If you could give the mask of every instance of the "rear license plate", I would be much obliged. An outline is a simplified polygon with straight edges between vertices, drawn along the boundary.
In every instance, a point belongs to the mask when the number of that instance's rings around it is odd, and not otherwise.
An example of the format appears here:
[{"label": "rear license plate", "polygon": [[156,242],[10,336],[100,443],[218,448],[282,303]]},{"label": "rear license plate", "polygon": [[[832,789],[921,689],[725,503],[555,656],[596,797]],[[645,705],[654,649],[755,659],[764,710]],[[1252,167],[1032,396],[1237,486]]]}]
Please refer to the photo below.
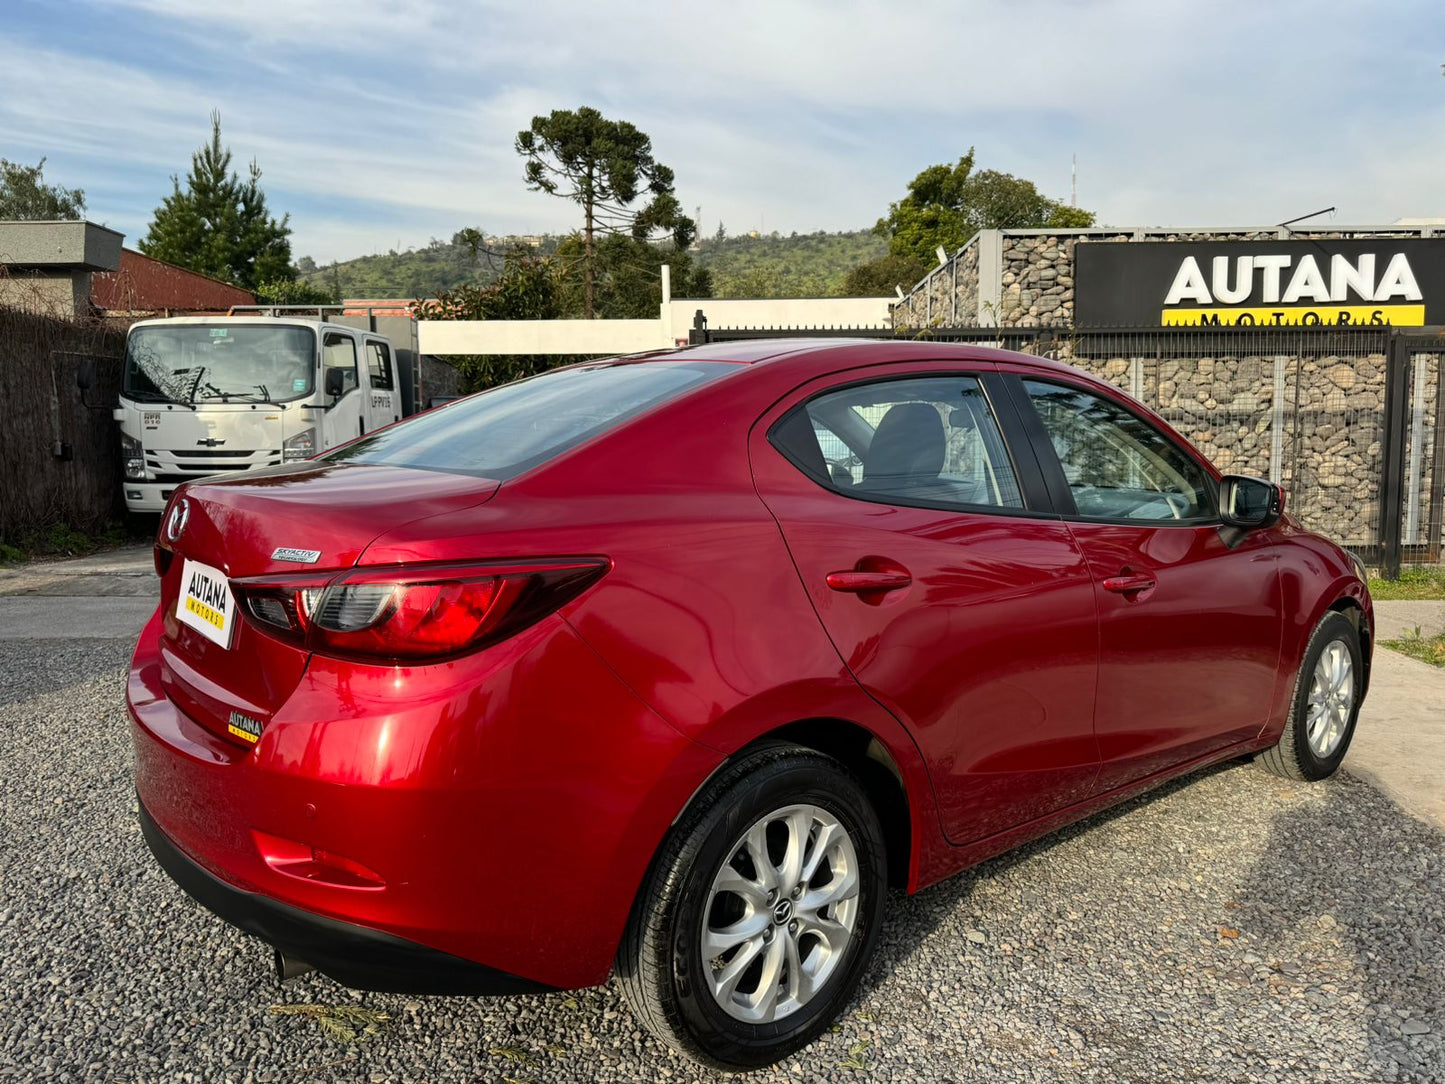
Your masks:
[{"label": "rear license plate", "polygon": [[224,648],[229,648],[236,618],[234,597],[230,590],[227,578],[219,569],[187,558],[183,567],[180,597],[177,604],[177,619]]}]

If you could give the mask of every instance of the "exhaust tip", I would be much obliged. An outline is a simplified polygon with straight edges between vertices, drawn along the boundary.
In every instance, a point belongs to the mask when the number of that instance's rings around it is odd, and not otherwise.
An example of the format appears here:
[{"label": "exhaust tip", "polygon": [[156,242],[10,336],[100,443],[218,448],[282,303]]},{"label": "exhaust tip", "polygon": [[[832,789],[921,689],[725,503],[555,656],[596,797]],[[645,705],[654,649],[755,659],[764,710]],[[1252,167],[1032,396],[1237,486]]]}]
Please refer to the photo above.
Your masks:
[{"label": "exhaust tip", "polygon": [[283,983],[315,971],[315,967],[309,963],[283,953],[280,949],[273,949],[274,963],[278,981]]}]

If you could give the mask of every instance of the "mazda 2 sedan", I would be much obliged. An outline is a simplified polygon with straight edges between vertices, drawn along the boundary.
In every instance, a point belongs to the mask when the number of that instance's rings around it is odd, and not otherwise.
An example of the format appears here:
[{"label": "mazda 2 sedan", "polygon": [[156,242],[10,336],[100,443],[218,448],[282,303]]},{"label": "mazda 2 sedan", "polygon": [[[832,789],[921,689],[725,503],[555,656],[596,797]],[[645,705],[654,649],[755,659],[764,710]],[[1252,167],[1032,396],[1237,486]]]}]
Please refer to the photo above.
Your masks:
[{"label": "mazda 2 sedan", "polygon": [[423,993],[503,994],[598,985],[615,972],[636,1015],[664,1041],[704,1063],[737,1068],[774,1062],[818,1035],[848,1002],[877,942],[889,884],[912,891],[1190,770],[1244,755],[1297,780],[1329,777],[1345,756],[1369,674],[1373,610],[1357,560],[1288,516],[1276,485],[1220,474],[1167,424],[1113,387],[1056,362],[968,346],[831,340],[719,345],[576,365],[475,395],[374,433],[309,462],[183,486],[173,497],[155,549],[163,600],[138,642],[128,687],[142,828],[159,864],[203,905],[272,945],[283,976],[314,968],[353,988]]}]

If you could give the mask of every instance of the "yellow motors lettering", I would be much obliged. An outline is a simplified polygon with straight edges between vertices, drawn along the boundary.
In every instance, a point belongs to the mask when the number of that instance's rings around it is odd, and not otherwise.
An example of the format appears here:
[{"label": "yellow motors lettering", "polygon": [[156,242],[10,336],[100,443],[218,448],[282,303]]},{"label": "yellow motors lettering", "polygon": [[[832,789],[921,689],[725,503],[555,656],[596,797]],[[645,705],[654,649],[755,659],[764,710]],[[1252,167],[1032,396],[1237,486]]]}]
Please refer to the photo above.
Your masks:
[{"label": "yellow motors lettering", "polygon": [[227,593],[223,585],[215,582],[199,573],[193,573],[187,592],[186,606],[188,610],[219,629],[225,627],[227,608]]},{"label": "yellow motors lettering", "polygon": [[1423,326],[1425,322],[1425,305],[1413,305],[1292,307],[1225,307],[1164,309],[1159,319],[1163,326],[1289,326],[1294,325],[1344,327],[1359,326]]}]

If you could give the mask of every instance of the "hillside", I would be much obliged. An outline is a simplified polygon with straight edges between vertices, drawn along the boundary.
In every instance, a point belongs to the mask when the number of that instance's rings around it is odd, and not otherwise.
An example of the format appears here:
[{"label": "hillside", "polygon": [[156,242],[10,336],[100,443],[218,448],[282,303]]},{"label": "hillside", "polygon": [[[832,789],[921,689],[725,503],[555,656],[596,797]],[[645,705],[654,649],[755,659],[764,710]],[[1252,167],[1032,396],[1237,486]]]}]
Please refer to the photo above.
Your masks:
[{"label": "hillside", "polygon": [[[869,231],[821,232],[809,234],[746,236],[704,239],[693,254],[695,259],[712,273],[716,298],[834,296],[840,295],[844,277],[853,267],[886,254],[886,241]],[[426,297],[469,281],[484,283],[495,277],[484,256],[474,265],[470,253],[462,246],[435,239],[425,247],[370,255],[304,270],[303,278],[347,298],[377,298]],[[554,250],[560,238],[546,236],[537,251],[545,253]]]},{"label": "hillside", "polygon": [[868,230],[846,232],[781,235],[777,233],[755,237],[745,235],[718,240],[713,238],[703,240],[696,255],[700,264],[712,272],[716,298],[780,297],[824,297],[841,295],[844,278],[852,268],[887,254],[887,241]]}]

